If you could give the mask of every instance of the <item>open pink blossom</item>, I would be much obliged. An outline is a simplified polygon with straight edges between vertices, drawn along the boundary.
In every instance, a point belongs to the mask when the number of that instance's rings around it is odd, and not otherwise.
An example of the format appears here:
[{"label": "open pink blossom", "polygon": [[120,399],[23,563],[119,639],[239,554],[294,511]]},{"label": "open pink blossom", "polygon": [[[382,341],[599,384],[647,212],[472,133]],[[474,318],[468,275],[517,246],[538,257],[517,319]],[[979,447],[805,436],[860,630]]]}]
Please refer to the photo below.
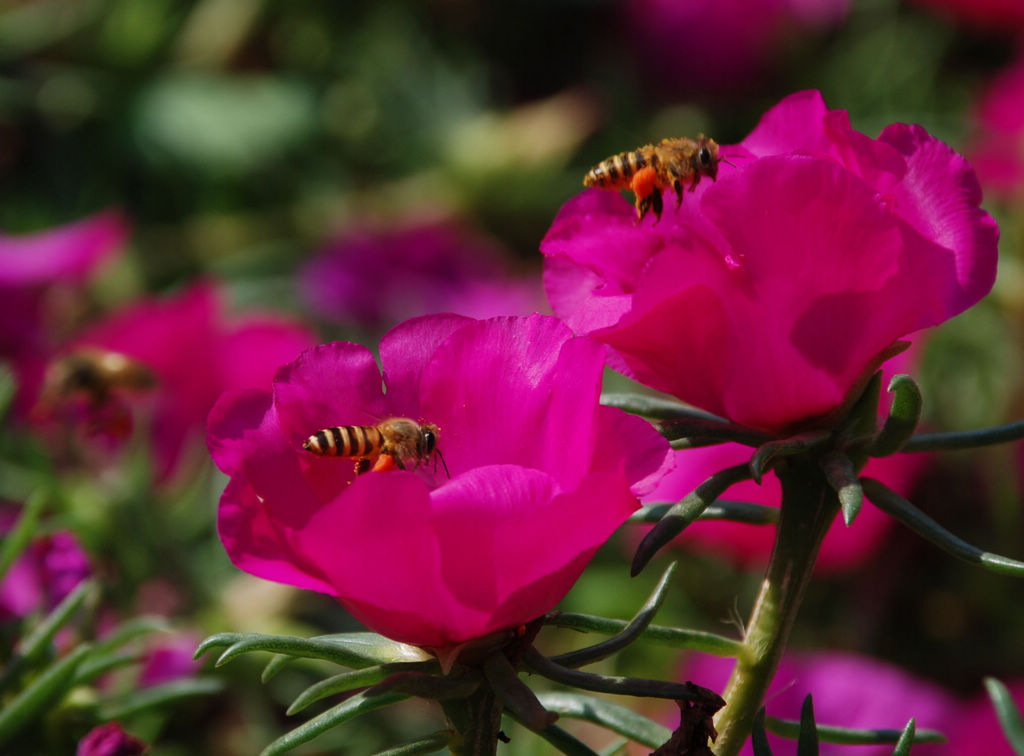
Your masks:
[{"label": "open pink blossom", "polygon": [[[1024,197],[1024,55],[993,79],[983,91],[973,110],[973,131],[965,150],[976,168],[980,181],[985,189],[1004,199],[1011,200]],[[1018,4],[1019,9],[1024,13],[1024,4]]]},{"label": "open pink blossom", "polygon": [[[649,492],[670,463],[668,444],[643,420],[598,404],[604,349],[590,340],[575,338],[563,324],[548,316],[479,320],[439,314],[407,321],[387,333],[380,343],[381,370],[367,347],[339,341],[312,349],[278,372],[272,390],[234,391],[222,397],[209,416],[208,443],[215,462],[231,478],[220,502],[218,531],[234,564],[260,577],[330,594],[368,627],[390,638],[431,648],[445,648],[532,620],[552,608],[572,586],[595,551],[637,506],[637,497]],[[352,459],[316,456],[302,449],[303,441],[320,429],[337,425],[374,425],[393,416],[439,426],[439,446],[451,478],[431,460],[414,469],[354,475]]]},{"label": "open pink blossom", "polygon": [[[956,698],[939,686],[917,678],[890,664],[857,654],[833,653],[794,654],[783,658],[765,699],[767,715],[778,718],[799,721],[803,701],[808,693],[812,694],[816,724],[858,729],[885,729],[902,730],[911,718],[916,718],[916,729],[931,729],[947,733],[960,712]],[[686,661],[683,678],[720,692],[724,689],[735,660],[693,653]],[[820,743],[820,756],[892,756],[892,746],[841,745]],[[946,745],[915,745],[911,751],[922,756],[964,756],[989,752],[952,750]],[[795,742],[769,733],[768,738],[774,754],[795,753]],[[753,751],[749,741],[740,753],[749,756]]]},{"label": "open pink blossom", "polygon": [[[57,341],[60,316],[55,295],[81,285],[87,275],[116,252],[127,236],[127,223],[117,211],[107,211],[69,224],[26,235],[0,234],[0,332],[0,359],[11,360],[21,386],[36,386],[41,378],[47,357]],[[20,411],[31,406],[32,397],[21,391],[18,401]]]},{"label": "open pink blossom", "polygon": [[845,111],[828,110],[818,92],[808,91],[789,96],[765,115],[756,129],[740,144],[721,148],[735,167],[721,163],[716,183],[704,179],[675,212],[676,196],[669,190],[660,224],[652,218],[637,225],[632,205],[616,193],[592,188],[564,205],[540,247],[546,256],[545,283],[552,307],[572,328],[614,347],[613,365],[635,379],[737,423],[773,433],[825,424],[899,339],[917,330],[940,323],[976,303],[993,286],[999,233],[993,219],[979,208],[980,188],[967,162],[918,126],[890,125],[874,140],[852,129]]},{"label": "open pink blossom", "polygon": [[516,273],[509,254],[498,243],[452,221],[413,224],[389,230],[355,229],[335,241],[303,268],[300,277],[303,291],[313,308],[326,319],[378,333],[392,324],[415,316],[448,311],[479,318],[503,315],[526,315],[538,311],[543,304],[543,294],[534,276],[526,277]]},{"label": "open pink blossom", "polygon": [[140,756],[148,751],[147,745],[125,731],[119,722],[111,721],[97,726],[91,730],[79,741],[76,751],[76,756]]},{"label": "open pink blossom", "polygon": [[201,440],[208,412],[223,390],[267,385],[279,365],[292,359],[315,342],[312,333],[304,327],[280,315],[251,313],[233,318],[225,314],[215,285],[202,281],[167,299],[146,299],[123,309],[85,330],[65,350],[70,352],[82,347],[95,347],[119,353],[144,365],[157,377],[152,398],[152,433],[159,474],[165,477],[174,470],[189,440]]}]

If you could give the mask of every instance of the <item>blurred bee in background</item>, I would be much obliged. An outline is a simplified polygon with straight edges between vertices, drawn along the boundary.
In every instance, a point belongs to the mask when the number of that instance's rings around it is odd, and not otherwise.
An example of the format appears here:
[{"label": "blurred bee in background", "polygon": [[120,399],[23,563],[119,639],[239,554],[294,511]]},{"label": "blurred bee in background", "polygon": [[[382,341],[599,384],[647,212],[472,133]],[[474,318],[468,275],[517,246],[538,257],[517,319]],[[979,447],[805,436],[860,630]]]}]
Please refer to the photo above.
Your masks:
[{"label": "blurred bee in background", "polygon": [[714,181],[717,177],[718,165],[721,160],[718,143],[702,134],[695,140],[686,137],[664,139],[656,144],[649,144],[630,152],[621,153],[608,158],[592,168],[584,178],[584,186],[608,189],[626,189],[634,192],[638,224],[651,209],[658,222],[663,210],[662,191],[670,186],[675,190],[677,197],[677,208],[682,205],[683,185],[689,181],[689,190],[693,191],[703,176],[708,176]]},{"label": "blurred bee in background", "polygon": [[40,418],[59,416],[60,419],[73,421],[76,410],[83,410],[87,435],[105,434],[120,438],[129,434],[132,426],[130,409],[123,402],[123,395],[146,393],[157,385],[156,376],[147,366],[120,353],[93,347],[83,347],[54,360],[47,368],[35,413]]},{"label": "blurred bee in background", "polygon": [[357,475],[372,471],[384,471],[396,468],[404,470],[410,465],[417,470],[425,460],[435,455],[440,458],[446,474],[450,478],[447,466],[437,446],[440,433],[436,425],[428,423],[420,424],[408,418],[390,418],[375,426],[338,426],[322,429],[307,438],[302,448],[318,456],[356,457],[355,470]]}]

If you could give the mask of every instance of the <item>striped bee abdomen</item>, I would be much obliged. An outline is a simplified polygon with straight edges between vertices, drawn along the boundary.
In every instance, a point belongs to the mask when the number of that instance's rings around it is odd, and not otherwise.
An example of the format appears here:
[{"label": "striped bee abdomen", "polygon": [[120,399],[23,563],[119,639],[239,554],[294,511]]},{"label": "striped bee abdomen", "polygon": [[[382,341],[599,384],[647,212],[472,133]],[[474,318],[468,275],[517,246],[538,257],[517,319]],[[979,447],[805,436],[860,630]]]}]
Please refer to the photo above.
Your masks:
[{"label": "striped bee abdomen", "polygon": [[657,161],[654,152],[645,148],[641,148],[630,152],[621,153],[608,158],[592,168],[585,176],[584,183],[586,187],[611,188],[629,188],[632,176],[644,167],[651,166]]},{"label": "striped bee abdomen", "polygon": [[384,436],[376,426],[336,426],[317,431],[303,443],[303,448],[318,456],[363,457],[372,456],[380,452],[384,444]]}]

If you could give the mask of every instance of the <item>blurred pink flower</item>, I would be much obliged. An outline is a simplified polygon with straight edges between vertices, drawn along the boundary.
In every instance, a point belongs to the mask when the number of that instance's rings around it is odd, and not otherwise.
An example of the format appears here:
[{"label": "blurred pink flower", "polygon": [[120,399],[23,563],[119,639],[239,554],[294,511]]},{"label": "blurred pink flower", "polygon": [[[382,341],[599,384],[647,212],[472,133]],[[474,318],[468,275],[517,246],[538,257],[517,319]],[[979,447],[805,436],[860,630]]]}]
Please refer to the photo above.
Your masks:
[{"label": "blurred pink flower", "polygon": [[[272,390],[235,391],[224,396],[210,414],[208,442],[214,460],[231,478],[220,502],[218,530],[235,565],[260,577],[330,594],[368,627],[395,640],[441,649],[533,620],[552,608],[570,588],[596,550],[637,506],[637,496],[648,493],[670,463],[668,444],[643,420],[598,404],[604,358],[600,345],[575,337],[556,319],[539,315],[478,321],[451,314],[407,320],[384,336],[380,345],[381,371],[367,347],[338,341],[312,349],[278,372]],[[388,417],[407,417],[439,426],[439,446],[452,478],[428,463],[416,470],[354,475],[352,460],[315,456],[301,448],[307,436],[332,425],[373,425]]]},{"label": "blurred pink flower", "polygon": [[[79,286],[90,272],[114,254],[127,237],[128,225],[117,211],[107,211],[79,221],[37,233],[15,236],[0,234],[0,334],[0,358],[10,360],[18,374],[19,385],[33,387],[39,384],[47,357],[58,338],[55,314],[48,299],[57,289]],[[19,395],[18,406],[22,411],[30,406],[33,398],[22,391]]]},{"label": "blurred pink flower", "polygon": [[918,5],[930,8],[954,23],[961,22],[969,26],[988,29],[1007,34],[1018,34],[1024,27],[1024,4],[1019,0],[912,0]]},{"label": "blurred pink flower", "polygon": [[509,256],[496,242],[451,222],[437,222],[381,231],[365,229],[355,230],[331,244],[323,253],[306,265],[300,275],[301,285],[310,304],[323,317],[342,324],[354,324],[365,330],[379,332],[402,320],[431,313],[450,312],[480,318],[502,315],[528,315],[543,307],[543,294],[535,276],[525,276],[515,273]]},{"label": "blurred pink flower", "polygon": [[96,726],[79,741],[76,752],[76,756],[138,756],[147,752],[149,746],[125,732],[120,723],[115,721]]},{"label": "blurred pink flower", "polygon": [[[799,721],[804,697],[812,693],[816,724],[853,728],[902,730],[913,716],[918,729],[932,729],[947,733],[960,712],[957,700],[939,686],[916,678],[895,666],[867,657],[846,653],[816,653],[784,657],[766,696],[766,713],[770,716]],[[682,677],[719,692],[724,689],[734,663],[732,659],[694,654],[687,658]],[[820,756],[892,756],[892,746],[841,745],[820,743]],[[962,756],[983,751],[954,751],[947,745],[915,745],[911,751],[922,756]],[[795,742],[769,733],[768,739],[775,754],[795,753]],[[741,753],[748,756],[754,752],[748,741]]]},{"label": "blurred pink flower", "polygon": [[647,78],[661,89],[679,94],[697,92],[708,93],[749,84],[763,77],[797,36],[814,33],[841,23],[846,17],[850,0],[647,0],[628,0],[624,6],[624,20],[637,64],[647,72]]},{"label": "blurred pink flower", "polygon": [[280,315],[248,313],[233,319],[223,313],[219,293],[212,283],[198,283],[167,299],[145,299],[84,330],[66,350],[70,352],[83,347],[97,347],[123,355],[146,366],[156,377],[153,402],[152,432],[159,476],[165,477],[174,471],[189,440],[201,438],[207,414],[222,391],[267,385],[279,365],[292,359],[316,341],[308,329]]},{"label": "blurred pink flower", "polygon": [[194,633],[183,632],[169,636],[157,637],[150,643],[143,660],[138,683],[140,687],[151,687],[183,678],[195,676],[201,668],[201,663],[192,657],[202,638]]},{"label": "blurred pink flower", "polygon": [[553,309],[578,333],[586,333],[614,348],[610,363],[635,379],[737,423],[774,433],[824,425],[884,358],[894,342],[917,330],[940,323],[976,303],[994,284],[999,229],[989,215],[979,208],[980,189],[968,163],[918,126],[890,125],[875,141],[851,129],[846,111],[828,111],[819,92],[807,91],[783,99],[741,144],[722,148],[735,167],[721,163],[717,183],[703,181],[676,212],[667,209],[659,224],[636,223],[632,205],[616,193],[593,188],[565,204],[540,246],[546,256],[545,283]]},{"label": "blurred pink flower", "polygon": [[[992,80],[982,93],[973,110],[973,131],[964,153],[971,158],[983,187],[1004,199],[1024,198],[1024,55],[1012,65]],[[1021,12],[1024,13],[1024,4],[1020,4]]]},{"label": "blurred pink flower", "polygon": [[[994,706],[986,692],[982,691],[961,707],[956,716],[947,728],[949,736],[948,753],[957,756],[1017,756],[1002,731]],[[1005,683],[1018,709],[1024,712],[1024,679]]]},{"label": "blurred pink flower", "polygon": [[[16,561],[10,567],[0,583],[0,621],[24,617],[37,611],[45,612],[51,610],[84,580],[92,575],[92,570],[88,557],[72,533],[64,531],[60,531],[35,539]],[[14,525],[16,514],[8,507],[0,515],[0,532],[5,533]]]}]

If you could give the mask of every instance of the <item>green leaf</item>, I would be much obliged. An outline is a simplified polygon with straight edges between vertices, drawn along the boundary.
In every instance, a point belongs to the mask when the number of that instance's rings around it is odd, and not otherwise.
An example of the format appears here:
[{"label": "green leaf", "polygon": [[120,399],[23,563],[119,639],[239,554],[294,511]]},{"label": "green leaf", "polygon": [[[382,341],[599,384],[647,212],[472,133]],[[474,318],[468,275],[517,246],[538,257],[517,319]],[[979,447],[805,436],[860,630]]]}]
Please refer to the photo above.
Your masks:
[{"label": "green leaf", "polygon": [[988,677],[983,680],[987,691],[995,707],[1002,731],[1017,756],[1024,756],[1024,724],[1021,714],[1009,691],[1003,683],[993,677]]},{"label": "green leaf", "polygon": [[903,448],[903,452],[924,452],[948,450],[961,450],[1015,441],[1024,439],[1024,419],[1005,425],[970,431],[916,434],[912,437]]},{"label": "green leaf", "polygon": [[909,756],[913,744],[915,740],[916,721],[915,718],[911,718],[902,733],[897,743],[893,752],[893,756]]},{"label": "green leaf", "polygon": [[385,750],[376,752],[373,756],[412,756],[416,754],[433,753],[447,748],[451,739],[451,733],[447,731],[439,731],[431,734]]},{"label": "green leaf", "polygon": [[5,361],[0,363],[0,422],[5,418],[10,408],[17,390],[17,383],[15,375],[9,364]]},{"label": "green leaf", "polygon": [[[644,629],[641,637],[646,640],[677,648],[690,649],[725,657],[735,657],[744,652],[744,647],[741,641],[708,632],[656,625],[651,625]],[[576,613],[559,613],[555,612],[545,617],[545,624],[549,626],[567,628],[582,632],[596,632],[606,634],[615,634],[623,631],[628,623],[623,620],[606,618]]]},{"label": "green leaf", "polygon": [[875,479],[864,477],[861,481],[865,495],[875,506],[940,548],[955,557],[997,573],[1015,577],[1024,577],[1024,563],[1002,556],[981,550],[965,542],[944,529],[937,523],[915,507],[908,501]]},{"label": "green leaf", "polygon": [[70,690],[77,669],[93,650],[84,644],[77,647],[65,657],[54,662],[4,706],[0,713],[0,746],[23,728],[33,722],[37,715],[51,708],[52,704]]},{"label": "green leaf", "polygon": [[797,756],[819,756],[819,745],[818,734],[815,722],[812,695],[808,694],[802,703],[799,735],[797,743]]},{"label": "green leaf", "polygon": [[889,414],[882,429],[876,437],[869,450],[870,456],[881,457],[888,456],[901,450],[911,438],[919,423],[923,402],[921,391],[910,376],[901,374],[893,377],[887,390],[894,395]]},{"label": "green leaf", "polygon": [[162,633],[168,633],[172,631],[171,625],[165,618],[157,616],[139,616],[126,621],[118,625],[116,629],[94,645],[97,654],[109,653],[140,637],[157,632]]},{"label": "green leaf", "polygon": [[[599,756],[599,754],[571,734],[553,724],[536,734],[559,750],[558,752],[567,756]],[[515,719],[514,713],[509,712],[510,716]]]},{"label": "green leaf", "polygon": [[260,756],[277,756],[313,739],[323,733],[364,713],[391,705],[408,697],[400,694],[388,694],[368,698],[362,694],[357,694],[306,722],[272,742],[261,752]]},{"label": "green leaf", "polygon": [[601,394],[600,401],[603,405],[618,408],[630,413],[653,419],[679,419],[712,420],[724,423],[724,419],[673,400],[660,397],[636,393],[618,392],[610,392]]},{"label": "green leaf", "polygon": [[[817,724],[819,742],[848,745],[873,745],[898,743],[903,731],[892,729],[864,729],[844,728]],[[800,722],[767,716],[765,722],[768,731],[789,739],[796,740],[800,735]],[[918,730],[915,736],[915,743],[943,743],[946,739],[942,733],[932,730]]]},{"label": "green leaf", "polygon": [[297,696],[287,711],[287,715],[293,715],[303,710],[311,704],[328,696],[346,692],[358,688],[371,686],[386,679],[392,672],[387,665],[378,665],[335,675],[320,681],[310,686]]},{"label": "green leaf", "polygon": [[22,509],[19,519],[0,542],[0,582],[11,566],[29,544],[36,532],[38,521],[42,511],[48,498],[48,492],[38,491],[29,497]]},{"label": "green leaf", "polygon": [[827,453],[822,459],[821,467],[829,484],[837,493],[841,506],[845,524],[848,528],[862,509],[864,495],[853,460],[846,453],[839,451]]},{"label": "green leaf", "polygon": [[700,447],[727,442],[731,442],[753,447],[758,447],[772,440],[771,436],[727,421],[711,417],[698,415],[695,416],[663,420],[657,424],[658,431],[666,438],[670,440],[672,448],[676,449]]},{"label": "green leaf", "polygon": [[651,623],[664,601],[669,583],[679,563],[673,562],[664,572],[651,595],[630,622],[623,630],[607,640],[576,651],[566,653],[552,658],[555,663],[572,668],[583,666],[611,656],[635,641]]},{"label": "green leaf", "polygon": [[[297,657],[324,659],[348,667],[361,668],[382,663],[409,661],[427,661],[434,658],[421,649],[387,639],[375,633],[363,632],[319,636],[309,639],[290,636],[279,636],[259,634],[244,635],[235,640],[218,658],[215,666],[221,666],[237,656],[254,651],[263,651]],[[200,647],[199,653],[220,644],[207,643],[212,640],[208,638]]]},{"label": "green leaf", "polygon": [[821,445],[829,439],[829,434],[821,431],[815,431],[796,435],[788,438],[769,441],[759,446],[749,461],[749,476],[760,485],[763,476],[770,468],[773,461],[780,457],[786,457],[804,453]]},{"label": "green leaf", "polygon": [[594,723],[649,747],[657,747],[666,741],[672,734],[671,730],[645,717],[626,707],[581,693],[540,693],[538,697],[544,708],[561,716]]},{"label": "green leaf", "polygon": [[120,668],[137,664],[145,657],[142,651],[133,653],[111,654],[99,656],[94,654],[79,667],[76,673],[74,681],[74,686],[85,685],[91,683],[103,675]]},{"label": "green leaf", "polygon": [[753,722],[751,737],[751,742],[754,756],[772,756],[772,752],[769,745],[765,728],[765,708],[762,706],[757,713]]},{"label": "green leaf", "polygon": [[133,691],[101,703],[98,710],[98,718],[103,721],[121,720],[140,713],[169,706],[180,701],[202,696],[214,695],[222,692],[225,688],[223,681],[208,677],[197,677],[176,680],[156,686]]},{"label": "green leaf", "polygon": [[[722,520],[754,525],[777,525],[780,511],[779,507],[768,506],[746,502],[718,499],[704,510],[698,518],[698,521],[715,521]],[[673,503],[654,503],[645,506],[636,511],[626,522],[632,523],[655,523],[662,519],[674,505]]]},{"label": "green leaf", "polygon": [[732,485],[750,477],[750,472],[747,465],[739,464],[722,470],[712,475],[681,501],[668,510],[666,514],[643,538],[634,556],[631,567],[631,575],[636,576],[662,547],[668,544],[690,524],[702,514],[704,510]]},{"label": "green leaf", "polygon": [[553,724],[558,715],[546,710],[533,692],[521,679],[507,657],[502,652],[496,652],[486,658],[483,665],[483,673],[491,689],[502,703],[506,711],[510,712],[517,720],[532,731],[539,732]]}]

